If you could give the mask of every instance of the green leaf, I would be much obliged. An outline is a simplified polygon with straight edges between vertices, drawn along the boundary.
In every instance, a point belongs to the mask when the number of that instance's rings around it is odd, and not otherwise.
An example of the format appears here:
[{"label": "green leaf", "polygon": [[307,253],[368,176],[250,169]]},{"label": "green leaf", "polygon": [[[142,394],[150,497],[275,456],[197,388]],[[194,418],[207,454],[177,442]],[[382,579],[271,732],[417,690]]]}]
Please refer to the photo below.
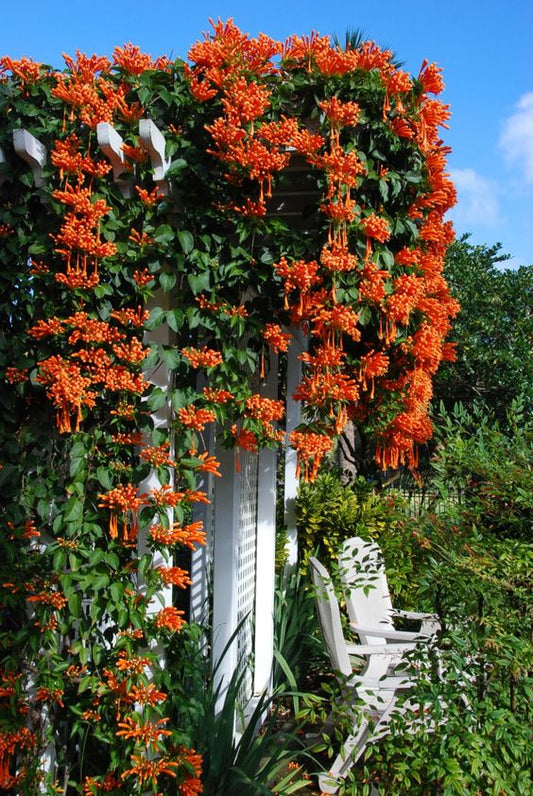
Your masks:
[{"label": "green leaf", "polygon": [[150,316],[148,320],[145,325],[147,330],[152,330],[160,326],[164,321],[166,316],[166,312],[160,307],[156,307],[150,310]]},{"label": "green leaf", "polygon": [[68,606],[70,614],[74,618],[80,618],[82,614],[82,600],[80,592],[72,592],[68,597]]},{"label": "green leaf", "polygon": [[83,505],[78,496],[74,495],[66,502],[65,507],[63,514],[64,520],[70,522],[76,522],[82,519],[83,513]]},{"label": "green leaf", "polygon": [[181,362],[181,356],[178,351],[174,348],[168,347],[164,347],[161,352],[161,357],[166,366],[171,370],[178,367]]},{"label": "green leaf", "polygon": [[207,270],[197,275],[191,274],[188,277],[188,281],[192,291],[196,295],[200,294],[208,289],[210,285],[210,274]]},{"label": "green leaf", "polygon": [[160,388],[154,388],[147,401],[147,405],[151,412],[155,412],[159,409],[165,405],[167,398],[167,393]]},{"label": "green leaf", "polygon": [[121,603],[124,593],[125,588],[123,584],[119,582],[112,582],[110,588],[110,594],[112,599],[114,603],[118,605]]},{"label": "green leaf", "polygon": [[185,168],[188,166],[187,161],[181,158],[178,158],[172,162],[166,172],[165,177],[168,178],[176,176]]},{"label": "green leaf", "polygon": [[183,311],[178,309],[174,309],[167,312],[166,317],[166,321],[170,329],[177,333],[181,328],[183,324],[184,320],[184,315]]},{"label": "green leaf", "polygon": [[187,255],[193,250],[194,246],[194,238],[191,232],[187,230],[180,230],[178,233],[178,238],[182,249],[184,254]]},{"label": "green leaf", "polygon": [[160,284],[163,292],[167,293],[173,288],[176,283],[176,274],[162,273],[159,276]]},{"label": "green leaf", "polygon": [[107,490],[111,490],[113,487],[113,481],[110,473],[107,468],[101,466],[96,469],[96,476],[101,486]]},{"label": "green leaf", "polygon": [[154,236],[154,241],[160,244],[163,243],[168,243],[174,239],[175,235],[175,231],[170,225],[166,224],[161,224],[156,230]]}]

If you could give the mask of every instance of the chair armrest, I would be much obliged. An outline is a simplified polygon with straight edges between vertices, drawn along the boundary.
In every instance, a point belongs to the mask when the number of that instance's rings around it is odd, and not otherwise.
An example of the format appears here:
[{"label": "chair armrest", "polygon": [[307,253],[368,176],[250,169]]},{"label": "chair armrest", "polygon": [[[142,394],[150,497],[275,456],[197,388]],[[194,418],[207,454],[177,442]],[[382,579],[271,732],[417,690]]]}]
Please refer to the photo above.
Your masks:
[{"label": "chair armrest", "polygon": [[361,656],[365,657],[369,655],[401,655],[412,650],[416,649],[417,644],[405,644],[375,645],[346,644],[346,649],[349,655],[356,656]]},{"label": "chair armrest", "polygon": [[393,616],[396,616],[408,619],[419,620],[429,620],[438,621],[438,615],[433,613],[420,612],[406,611],[397,609],[393,609],[392,612]]},{"label": "chair armrest", "polygon": [[427,634],[423,634],[407,631],[399,631],[388,628],[371,627],[371,628],[350,622],[350,629],[356,633],[370,636],[381,637],[392,641],[403,642],[427,641],[429,637]]}]

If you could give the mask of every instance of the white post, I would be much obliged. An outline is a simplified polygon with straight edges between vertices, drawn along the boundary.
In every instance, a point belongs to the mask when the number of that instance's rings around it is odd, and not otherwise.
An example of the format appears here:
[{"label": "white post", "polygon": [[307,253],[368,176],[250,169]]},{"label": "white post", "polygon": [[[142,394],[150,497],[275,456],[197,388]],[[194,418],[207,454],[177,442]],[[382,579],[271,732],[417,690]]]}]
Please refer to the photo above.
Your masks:
[{"label": "white post", "polygon": [[237,627],[238,603],[238,585],[237,581],[239,544],[239,513],[240,473],[236,471],[234,451],[216,444],[216,457],[220,463],[221,478],[217,479],[215,486],[215,510],[213,552],[213,637],[212,651],[213,664],[216,668],[215,687],[221,686],[216,710],[221,709],[230,679],[237,667],[237,640],[234,636],[231,645],[229,642]]},{"label": "white post", "polygon": [[[292,340],[288,352],[287,370],[286,425],[287,436],[301,423],[301,403],[293,399],[293,395],[302,378],[302,363],[298,356],[307,350],[307,339],[301,330],[291,328]],[[292,566],[297,564],[298,552],[296,522],[296,502],[298,486],[298,478],[296,477],[297,461],[296,451],[287,444],[285,457],[284,512],[288,538],[288,556],[287,565]]]},{"label": "white post", "polygon": [[[145,374],[147,380],[157,387],[163,389],[168,394],[171,384],[171,373],[164,363],[160,362]],[[157,598],[147,608],[148,615],[153,615],[161,609],[172,605],[172,585],[161,586]],[[169,345],[171,341],[171,332],[167,324],[163,324],[145,335],[145,341],[146,345],[155,344]],[[162,407],[152,414],[154,429],[160,428],[165,429],[169,427],[171,416],[171,406],[168,397]],[[157,476],[156,470],[152,468],[147,478],[142,481],[138,488],[141,493],[160,488],[161,484]],[[148,552],[147,540],[148,536],[148,528],[140,528],[138,538],[138,549],[139,557]],[[158,290],[148,306],[163,306],[168,309],[169,296]],[[153,566],[167,565],[167,561],[160,552],[153,554]],[[168,508],[168,513],[170,524],[172,522],[173,514],[172,509]]]},{"label": "white post", "polygon": [[[270,689],[274,642],[274,623],[273,618],[275,582],[276,478],[277,455],[275,449],[263,449],[259,454],[258,474],[256,568],[256,594],[254,654],[255,663],[253,693],[260,694]],[[275,399],[277,395],[278,380],[277,376],[278,362],[278,355],[270,355],[270,369],[266,381],[261,392],[264,397]]]},{"label": "white post", "polygon": [[[214,510],[213,506],[215,482],[219,480],[212,474],[203,472],[197,476],[197,489],[204,492],[212,502],[208,504],[202,503],[195,504],[193,510],[193,521],[202,521],[206,538],[206,544],[196,546],[191,555],[190,577],[192,584],[190,588],[190,621],[207,627],[209,619],[209,588],[210,566],[213,556],[212,552],[214,535],[213,522]],[[211,456],[214,452],[214,423],[209,423],[202,435],[206,450]]]}]

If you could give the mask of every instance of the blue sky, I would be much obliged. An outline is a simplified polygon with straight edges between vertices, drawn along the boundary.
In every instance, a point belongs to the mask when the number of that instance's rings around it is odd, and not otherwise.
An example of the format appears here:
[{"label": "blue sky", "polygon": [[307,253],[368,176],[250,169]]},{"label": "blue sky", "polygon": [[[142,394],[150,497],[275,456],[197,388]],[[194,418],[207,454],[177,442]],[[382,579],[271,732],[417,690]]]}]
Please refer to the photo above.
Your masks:
[{"label": "blue sky", "polygon": [[130,41],[153,55],[186,56],[188,49],[209,27],[209,18],[233,19],[242,30],[256,36],[260,31],[282,40],[292,34],[338,34],[342,39],[347,29],[361,29],[365,37],[393,50],[406,69],[416,75],[424,58],[443,66],[446,88],[441,98],[452,107],[451,129],[442,131],[445,142],[453,148],[448,165],[459,192],[459,202],[452,215],[458,235],[469,231],[472,242],[490,245],[500,241],[504,251],[512,256],[511,265],[533,264],[533,2],[529,0],[414,0],[382,0],[378,3],[358,0],[331,0],[319,3],[312,0],[247,0],[151,0],[47,0],[3,0],[0,15],[0,53],[16,58],[24,55],[62,68],[62,51],[73,55],[77,48],[88,54],[111,54],[114,47]]}]

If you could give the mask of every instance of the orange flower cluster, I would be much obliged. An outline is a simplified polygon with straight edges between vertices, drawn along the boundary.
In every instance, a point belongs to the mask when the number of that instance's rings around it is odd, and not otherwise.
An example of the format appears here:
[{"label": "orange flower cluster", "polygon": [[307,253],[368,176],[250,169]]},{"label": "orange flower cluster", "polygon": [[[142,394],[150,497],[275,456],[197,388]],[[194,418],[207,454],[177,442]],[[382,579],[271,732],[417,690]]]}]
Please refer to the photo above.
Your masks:
[{"label": "orange flower cluster", "polygon": [[284,333],[279,325],[274,323],[267,323],[263,332],[263,338],[274,352],[287,352],[291,339],[291,335],[288,333]]},{"label": "orange flower cluster", "polygon": [[[38,363],[40,371],[36,380],[45,387],[48,396],[56,408],[56,423],[61,433],[79,430],[84,408],[94,408],[97,398],[103,390],[142,394],[147,386],[141,373],[132,373],[130,368],[138,369],[148,352],[136,337],[128,340],[126,333],[109,324],[80,311],[62,320],[56,317],[38,321],[27,333],[36,340],[65,335],[68,345],[73,346],[83,343],[88,344],[71,352],[69,357],[54,355]],[[118,316],[123,322],[133,320],[136,326],[142,316],[139,309],[137,314],[132,310],[124,310]],[[120,364],[115,360],[121,360],[127,364]]]},{"label": "orange flower cluster", "polygon": [[154,467],[160,467],[164,466],[169,467],[175,467],[176,463],[171,459],[169,454],[170,442],[168,441],[158,446],[148,446],[142,449],[139,454],[142,459],[146,461]]},{"label": "orange flower cluster", "polygon": [[191,581],[186,570],[178,567],[172,567],[159,566],[156,569],[162,582],[166,585],[174,585],[180,588],[184,588],[188,585],[191,585]]},{"label": "orange flower cluster", "polygon": [[182,544],[192,550],[194,550],[197,544],[205,545],[206,541],[205,533],[203,531],[203,524],[200,520],[196,522],[183,526],[176,523],[170,528],[164,528],[161,524],[153,525],[150,529],[150,535],[154,541],[160,544],[171,546],[178,544]]},{"label": "orange flower cluster", "polygon": [[24,382],[28,379],[28,372],[27,368],[21,369],[13,367],[7,367],[5,371],[5,375],[6,381],[10,384],[16,384]]},{"label": "orange flower cluster", "polygon": [[23,57],[17,60],[6,56],[0,57],[0,74],[4,74],[8,70],[19,79],[25,90],[30,86],[39,80],[41,73],[42,65],[30,58]]},{"label": "orange flower cluster", "polygon": [[93,55],[89,57],[77,50],[75,58],[63,55],[69,72],[55,74],[56,83],[51,93],[71,108],[69,120],[73,121],[77,113],[80,121],[94,130],[99,122],[113,123],[116,114],[128,121],[137,120],[142,113],[142,108],[128,105],[126,101],[126,87],[109,79],[108,74],[111,65],[109,59]]},{"label": "orange flower cluster", "polygon": [[122,721],[117,723],[120,728],[116,733],[117,736],[121,736],[126,739],[130,739],[156,752],[159,748],[159,740],[163,737],[172,735],[171,731],[164,729],[163,725],[168,722],[168,718],[161,719],[156,722],[149,722],[141,723],[135,718],[131,717],[127,717]]},{"label": "orange flower cluster", "polygon": [[0,730],[0,789],[11,791],[21,783],[22,777],[11,774],[11,761],[17,752],[27,750],[34,750],[37,745],[37,736],[26,727],[22,727],[17,729],[4,729]]},{"label": "orange flower cluster", "polygon": [[333,447],[333,441],[331,437],[326,435],[309,432],[294,431],[290,435],[290,442],[297,452],[298,459],[297,478],[301,473],[302,465],[304,470],[303,477],[305,481],[312,480],[316,477],[320,464],[323,458]]},{"label": "orange flower cluster", "polygon": [[116,46],[113,52],[113,64],[121,69],[128,74],[135,76],[139,76],[144,72],[150,70],[163,70],[168,67],[169,61],[166,56],[159,57],[154,62],[150,55],[141,52],[138,47],[129,43],[122,46],[123,47]]},{"label": "orange flower cluster", "polygon": [[214,367],[217,365],[222,364],[223,360],[222,354],[219,352],[208,348],[205,345],[202,349],[192,348],[194,347],[183,348],[182,351],[183,356],[187,359],[193,368],[207,368]]},{"label": "orange flower cluster", "polygon": [[118,515],[123,516],[122,537],[124,544],[130,544],[136,541],[138,530],[137,512],[146,502],[147,494],[138,494],[136,486],[132,484],[120,485],[104,494],[99,494],[100,500],[99,506],[110,510],[109,530],[111,538],[116,539],[118,535]]},{"label": "orange flower cluster", "polygon": [[[338,434],[351,413],[368,414],[377,382],[386,391],[386,376],[410,353],[413,370],[425,367],[432,373],[443,354],[443,340],[455,309],[447,288],[428,277],[441,275],[443,251],[450,241],[451,227],[442,223],[442,214],[453,204],[455,193],[444,172],[445,160],[437,129],[449,118],[447,108],[426,94],[440,92],[442,80],[438,66],[423,64],[415,91],[415,80],[394,65],[392,53],[366,41],[355,49],[332,47],[327,36],[291,37],[283,47],[268,46],[258,58],[258,42],[242,35],[231,22],[214,26],[213,35],[191,49],[190,57],[195,66],[189,70],[191,90],[200,102],[219,97],[224,112],[207,128],[216,144],[210,152],[226,165],[228,181],[239,184],[243,176],[259,182],[259,199],[246,198],[239,211],[263,216],[273,174],[286,166],[288,146],[305,157],[309,164],[324,173],[326,188],[320,208],[329,222],[328,237],[317,260],[290,260],[283,258],[273,266],[285,289],[285,308],[291,311],[291,321],[311,329],[313,354],[305,358],[307,373],[295,395],[310,405],[324,410]],[[383,105],[382,123],[391,127],[399,137],[414,141],[426,159],[430,194],[420,192],[407,214],[418,226],[419,255],[404,245],[394,263],[394,268],[406,267],[406,273],[378,265],[377,257],[384,246],[394,247],[392,221],[381,206],[360,208],[355,197],[367,171],[355,147],[345,147],[362,119],[360,104],[334,95],[318,101],[328,135],[301,129],[295,119],[283,117],[278,122],[263,121],[271,101],[272,82],[267,87],[264,77],[273,73],[283,76],[283,70],[313,72],[329,77],[359,71],[376,71],[382,83]],[[338,276],[347,275],[357,286],[360,304],[373,307],[379,318],[378,342],[365,343],[352,374],[343,354],[347,339],[356,344],[364,339],[357,309],[339,303],[334,285]],[[400,346],[395,344],[398,325],[407,329],[415,312],[426,314],[421,329]],[[285,350],[287,342],[275,324],[265,329],[265,340],[278,350]],[[251,430],[235,430],[236,443],[253,451],[258,442]],[[365,253],[363,261],[352,251],[350,238],[355,234],[364,241]],[[409,378],[401,385],[410,407],[416,390],[409,392]],[[282,52],[281,65],[266,64],[275,52]],[[387,169],[380,168],[380,180],[388,182]],[[395,446],[391,427],[387,445]],[[427,411],[427,400],[418,407],[421,412]],[[424,323],[433,327],[434,334],[424,329]],[[412,445],[405,453],[411,463]]]},{"label": "orange flower cluster", "polygon": [[192,95],[202,102],[220,95],[223,112],[207,129],[214,142],[214,149],[208,150],[228,168],[226,179],[239,185],[245,177],[258,182],[260,195],[256,201],[248,197],[243,205],[231,204],[227,208],[247,216],[263,217],[266,212],[266,201],[271,195],[273,174],[282,170],[289,164],[291,154],[287,151],[299,129],[295,119],[283,119],[278,122],[259,122],[270,105],[271,91],[264,78],[277,70],[270,59],[281,52],[280,45],[262,34],[256,39],[250,39],[239,31],[231,20],[213,25],[213,35],[194,45],[189,52],[189,59],[195,64],[193,69],[187,68]]},{"label": "orange flower cluster", "polygon": [[73,208],[67,214],[61,229],[57,235],[52,236],[56,246],[56,251],[65,259],[68,275],[73,271],[75,275],[87,276],[88,259],[93,268],[93,272],[96,277],[98,260],[105,257],[110,257],[116,253],[116,246],[113,242],[101,241],[99,232],[100,220],[111,210],[101,198],[91,202],[91,189],[82,187],[79,182],[74,187],[67,183],[63,191],[57,190],[52,193],[53,197],[62,203]]},{"label": "orange flower cluster", "polygon": [[255,394],[246,399],[245,404],[246,408],[246,412],[249,416],[262,422],[277,421],[282,419],[285,409],[282,401],[272,399],[264,397],[258,394]]},{"label": "orange flower cluster", "polygon": [[215,420],[215,414],[213,410],[208,409],[196,408],[193,406],[187,406],[179,409],[177,413],[180,422],[186,427],[200,432],[204,431],[207,424]]}]

